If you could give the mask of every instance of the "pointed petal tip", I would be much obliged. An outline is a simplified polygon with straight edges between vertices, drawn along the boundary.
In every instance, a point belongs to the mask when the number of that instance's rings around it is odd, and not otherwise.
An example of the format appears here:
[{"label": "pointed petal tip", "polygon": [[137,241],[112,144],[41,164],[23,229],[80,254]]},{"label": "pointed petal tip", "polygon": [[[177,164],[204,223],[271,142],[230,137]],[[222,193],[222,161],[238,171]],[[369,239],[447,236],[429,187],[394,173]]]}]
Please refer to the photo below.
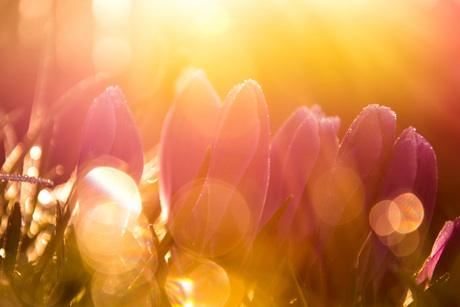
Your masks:
[{"label": "pointed petal tip", "polygon": [[305,106],[301,106],[297,108],[296,108],[293,113],[294,114],[304,114],[305,116],[311,113],[311,111]]},{"label": "pointed petal tip", "polygon": [[248,79],[246,80],[241,84],[243,87],[246,86],[251,86],[251,87],[259,89],[261,92],[262,90],[261,86],[257,83],[258,82],[252,79]]},{"label": "pointed petal tip", "polygon": [[105,89],[105,91],[95,98],[94,101],[95,104],[104,103],[110,103],[111,105],[118,106],[124,104],[126,104],[126,100],[124,95],[121,89],[117,86],[110,86]]},{"label": "pointed petal tip", "polygon": [[[237,102],[238,104],[243,102],[249,106],[249,105],[253,103],[259,106],[255,109],[258,109],[259,116],[263,113],[267,113],[266,115],[268,118],[267,104],[262,89],[258,83],[252,79],[248,79],[234,87],[230,92],[227,97],[228,98],[232,99],[233,103]],[[261,110],[264,109],[264,111]]]},{"label": "pointed petal tip", "polygon": [[364,108],[362,112],[366,111],[371,112],[376,112],[380,114],[384,114],[395,118],[393,119],[396,119],[396,114],[390,107],[382,106],[381,106],[377,104],[371,104]]},{"label": "pointed petal tip", "polygon": [[203,70],[199,69],[189,76],[184,83],[183,87],[179,90],[174,100],[174,104],[179,105],[184,105],[193,104],[189,107],[197,108],[196,102],[206,105],[215,105],[215,107],[220,107],[220,99],[217,93],[208,78],[206,74]]},{"label": "pointed petal tip", "polygon": [[188,86],[191,83],[202,83],[212,87],[211,83],[209,80],[207,75],[204,70],[200,69],[198,69],[190,75],[189,79],[185,82],[185,86],[184,87]]}]

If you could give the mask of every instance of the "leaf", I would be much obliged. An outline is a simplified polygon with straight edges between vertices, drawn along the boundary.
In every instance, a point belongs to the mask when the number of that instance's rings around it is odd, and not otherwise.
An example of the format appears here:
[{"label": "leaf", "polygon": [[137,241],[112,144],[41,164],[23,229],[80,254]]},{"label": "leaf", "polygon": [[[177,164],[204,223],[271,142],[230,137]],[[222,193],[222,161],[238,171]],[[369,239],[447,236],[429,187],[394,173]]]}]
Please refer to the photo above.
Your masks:
[{"label": "leaf", "polygon": [[18,250],[20,246],[21,240],[21,211],[19,202],[16,202],[13,207],[13,209],[8,219],[8,225],[6,230],[4,244],[3,248],[5,253],[5,258],[3,264],[3,271],[7,276],[11,277],[14,271],[18,254]]}]

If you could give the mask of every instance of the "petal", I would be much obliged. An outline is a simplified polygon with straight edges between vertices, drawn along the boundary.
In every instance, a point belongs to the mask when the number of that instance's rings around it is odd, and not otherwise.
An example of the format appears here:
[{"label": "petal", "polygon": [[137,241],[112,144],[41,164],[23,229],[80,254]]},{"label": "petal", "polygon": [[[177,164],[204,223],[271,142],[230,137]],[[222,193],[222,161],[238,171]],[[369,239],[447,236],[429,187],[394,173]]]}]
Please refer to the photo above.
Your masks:
[{"label": "petal", "polygon": [[[316,210],[322,223],[315,240],[314,246],[315,252],[308,274],[313,274],[310,278],[314,279],[314,271],[325,271],[328,276],[342,276],[350,274],[358,255],[359,251],[369,232],[368,211],[376,196],[378,185],[381,179],[382,169],[387,159],[394,142],[396,125],[396,115],[391,109],[374,105],[370,105],[361,112],[352,124],[345,135],[339,148],[334,166],[330,176],[319,180],[313,201]],[[339,297],[345,293],[346,287],[340,279],[332,278],[329,281],[330,292]],[[335,262],[334,258],[341,253],[341,262]],[[333,266],[325,265],[334,262]],[[343,253],[344,248],[347,252]]]},{"label": "petal", "polygon": [[422,203],[425,211],[424,220],[421,226],[424,229],[425,233],[421,233],[422,239],[423,240],[431,222],[435,206],[438,183],[438,178],[437,159],[433,148],[424,137],[416,133],[417,149],[417,173],[413,190]]},{"label": "petal", "polygon": [[[349,222],[364,210],[370,210],[369,203],[374,200],[381,177],[382,168],[387,159],[394,142],[395,135],[396,119],[395,113],[391,109],[371,104],[362,111],[351,125],[343,139],[338,151],[334,170],[331,176],[328,190],[321,208],[321,216],[333,225],[338,223]],[[342,216],[346,212],[349,216]]]},{"label": "petal", "polygon": [[[457,261],[460,250],[460,218],[458,217],[453,221],[447,221],[438,235],[433,246],[431,253],[420,270],[417,277],[416,282],[419,284],[425,281],[427,287],[432,279],[436,279],[448,272],[455,275],[451,277],[452,282],[458,279],[458,270],[454,269],[455,261]],[[450,285],[454,287],[454,284]]]},{"label": "petal", "polygon": [[291,257],[297,259],[297,266],[301,272],[305,265],[306,253],[311,253],[313,239],[319,225],[319,221],[315,212],[312,198],[315,187],[319,178],[325,174],[329,173],[334,164],[338,148],[338,139],[337,134],[340,123],[339,117],[324,117],[319,120],[319,133],[320,147],[317,160],[309,178],[296,213],[293,223],[290,236],[291,244]]},{"label": "petal", "polygon": [[270,218],[278,209],[286,198],[292,194],[293,197],[290,202],[279,221],[279,239],[283,240],[289,231],[296,211],[308,179],[317,159],[320,147],[320,141],[318,133],[318,119],[305,107],[297,109],[288,119],[283,125],[273,139],[270,158],[270,180],[267,198],[261,223],[258,227],[263,227]]},{"label": "petal", "polygon": [[115,88],[112,94],[112,100],[116,122],[116,127],[114,141],[110,151],[110,155],[119,159],[127,163],[128,167],[126,172],[132,177],[138,185],[142,177],[144,162],[144,158],[140,136],[133,117],[127,105],[126,105],[124,97],[120,89]]},{"label": "petal", "polygon": [[393,199],[403,193],[413,193],[420,200],[423,205],[424,213],[424,219],[422,224],[419,229],[422,241],[431,221],[435,204],[438,178],[436,156],[432,147],[423,136],[415,132],[414,128],[410,127],[403,131],[395,144],[387,165],[385,175],[382,182],[381,189],[378,200],[389,199]]},{"label": "petal", "polygon": [[[423,213],[417,208],[411,208],[410,213],[417,216],[422,215],[423,221],[416,230],[420,242],[424,242],[431,220],[433,213],[435,204],[437,185],[437,169],[435,152],[429,143],[411,127],[403,131],[395,143],[387,163],[377,201],[386,200],[392,200],[404,193],[411,193],[416,196],[423,206]],[[414,265],[419,261],[418,257],[422,244],[410,255],[398,258],[393,254],[388,252],[389,247],[381,242],[376,233],[372,233],[372,255],[367,264],[361,267],[362,280],[366,284],[371,281],[375,284],[379,283],[379,279],[386,278],[390,278],[386,272],[387,268],[397,265],[405,271],[409,273],[414,269]],[[378,295],[384,295],[385,289],[380,289],[376,290],[374,286],[373,292],[380,291]],[[399,244],[403,245],[404,241]],[[377,277],[380,273],[381,277]]]},{"label": "petal", "polygon": [[[260,87],[253,81],[247,81],[240,86],[235,87],[225,99],[221,115],[222,121],[216,137],[212,152],[210,169],[208,177],[214,180],[220,180],[237,188],[236,192],[240,194],[248,205],[251,214],[250,237],[254,234],[260,218],[267,191],[269,170],[269,157],[270,135],[267,106]],[[230,199],[221,199],[222,206]]]},{"label": "petal", "polygon": [[92,159],[109,154],[115,137],[116,126],[116,122],[114,110],[113,100],[118,98],[119,90],[110,86],[106,91],[96,98],[90,108],[83,127],[80,140],[79,153],[79,160],[77,170],[81,168],[88,159]]},{"label": "petal", "polygon": [[431,280],[437,264],[446,246],[453,235],[454,231],[458,232],[457,228],[459,223],[460,223],[460,219],[457,218],[454,222],[450,221],[447,221],[438,235],[433,246],[432,250],[430,255],[419,272],[416,281],[419,284],[424,281],[430,282]]},{"label": "petal", "polygon": [[389,108],[376,105],[370,105],[361,112],[349,128],[341,143],[337,157],[337,165],[353,168],[361,178],[364,181],[369,174],[372,172],[379,162],[385,161],[391,149],[395,139],[396,119],[395,113]]},{"label": "petal", "polygon": [[172,206],[172,198],[181,199],[182,195],[176,195],[183,187],[192,182],[195,178],[205,155],[206,148],[211,145],[215,129],[220,106],[220,100],[203,71],[198,71],[189,81],[178,95],[165,120],[162,131],[159,148],[159,159],[160,169],[159,174],[160,194],[162,203],[168,206]]},{"label": "petal", "polygon": [[392,199],[397,196],[402,192],[406,192],[412,189],[415,179],[417,171],[417,143],[415,139],[415,129],[409,128],[403,132],[395,143],[387,165],[385,174],[382,183],[379,195],[379,200],[388,199]]}]

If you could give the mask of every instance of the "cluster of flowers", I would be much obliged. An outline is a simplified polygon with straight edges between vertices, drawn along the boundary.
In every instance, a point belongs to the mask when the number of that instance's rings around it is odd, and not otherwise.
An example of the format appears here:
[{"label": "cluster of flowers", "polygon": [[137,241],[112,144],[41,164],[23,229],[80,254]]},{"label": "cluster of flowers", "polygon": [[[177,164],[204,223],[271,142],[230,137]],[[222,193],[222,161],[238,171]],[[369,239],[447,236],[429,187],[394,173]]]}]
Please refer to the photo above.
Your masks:
[{"label": "cluster of flowers", "polygon": [[[257,302],[265,305],[282,304],[280,297],[305,305],[362,304],[409,304],[427,290],[434,280],[452,268],[453,264],[444,256],[446,249],[457,249],[458,221],[448,222],[435,243],[432,253],[418,274],[413,277],[420,265],[421,250],[434,210],[437,186],[437,169],[435,152],[426,140],[411,127],[406,129],[396,139],[396,115],[391,109],[371,104],[360,113],[339,143],[339,118],[326,116],[319,107],[299,107],[285,122],[272,139],[266,102],[259,84],[250,80],[233,88],[222,103],[203,72],[197,72],[178,94],[164,122],[158,153],[158,175],[159,195],[166,233],[161,243],[155,244],[156,233],[141,231],[149,226],[141,218],[142,201],[136,196],[136,186],[143,184],[144,158],[139,134],[119,88],[109,88],[96,99],[90,110],[82,133],[77,181],[81,188],[76,195],[80,217],[74,223],[85,225],[87,234],[78,240],[83,258],[88,262],[108,249],[108,245],[99,246],[93,258],[87,242],[92,230],[102,232],[101,238],[119,235],[130,249],[131,254],[124,256],[123,261],[95,262],[97,266],[105,265],[105,274],[113,274],[115,267],[126,264],[129,257],[132,263],[156,262],[151,269],[165,271],[154,287],[164,289],[170,305],[224,305]],[[91,218],[116,229],[102,231],[86,224],[88,206],[111,203]],[[104,185],[115,184],[118,193],[95,197],[108,191],[92,188],[101,177]],[[295,282],[279,278],[274,288],[272,276],[282,275],[288,270]],[[110,213],[114,203],[123,208],[123,215]],[[208,291],[199,290],[198,283],[206,289],[203,276],[208,277]],[[163,221],[159,218],[150,222],[153,230]],[[132,249],[138,249],[136,261],[132,259]],[[123,274],[133,269],[135,264],[117,273]],[[131,179],[110,180],[124,175],[129,175]],[[104,221],[107,214],[117,222]],[[225,294],[217,295],[218,289],[227,289]],[[167,252],[158,251],[161,246],[167,246]],[[107,171],[114,167],[121,171]],[[121,252],[119,247],[111,255]],[[146,283],[155,282],[146,278]]]}]

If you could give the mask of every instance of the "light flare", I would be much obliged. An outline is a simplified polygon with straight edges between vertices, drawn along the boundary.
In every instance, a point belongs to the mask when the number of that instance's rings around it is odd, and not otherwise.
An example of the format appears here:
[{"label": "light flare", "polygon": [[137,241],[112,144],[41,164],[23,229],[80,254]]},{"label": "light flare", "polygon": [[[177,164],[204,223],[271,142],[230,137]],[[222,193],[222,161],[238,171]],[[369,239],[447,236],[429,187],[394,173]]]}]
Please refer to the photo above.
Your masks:
[{"label": "light flare", "polygon": [[49,190],[48,189],[44,189],[40,191],[38,195],[38,200],[41,204],[46,205],[47,205],[51,202],[52,198],[52,197]]},{"label": "light flare", "polygon": [[223,35],[227,31],[230,26],[232,21],[230,16],[228,12],[222,8],[218,6],[213,6],[209,5],[209,6],[202,8],[197,15],[196,22],[197,27],[201,33],[210,36],[216,36]]},{"label": "light flare", "polygon": [[121,24],[129,22],[131,15],[131,0],[92,0],[92,6],[93,16],[96,22],[100,25],[106,27],[117,27]]},{"label": "light flare", "polygon": [[224,306],[230,295],[230,283],[227,274],[222,267],[211,261],[200,260],[189,265],[187,269],[183,272],[174,267],[167,277],[165,284],[165,291],[172,306],[200,306],[204,307],[219,306]]},{"label": "light flare", "polygon": [[371,210],[369,217],[369,221],[372,228],[379,238],[382,243],[389,247],[393,254],[399,257],[404,257],[414,252],[418,247],[420,239],[420,235],[418,229],[423,220],[424,214],[423,206],[419,199],[412,193],[403,193],[392,200],[384,200],[376,204]]},{"label": "light flare", "polygon": [[42,153],[40,147],[38,146],[33,146],[30,150],[29,155],[30,153],[30,157],[34,160],[36,160],[40,159]]},{"label": "light flare", "polygon": [[148,260],[155,264],[156,258],[150,256],[154,255],[153,242],[148,227],[148,223],[141,213],[141,202],[139,193],[136,185],[130,176],[116,169],[105,167],[100,167],[92,170],[78,182],[77,191],[78,212],[74,218],[77,242],[83,258],[88,265],[98,272],[109,274],[119,274],[127,272],[136,268]]},{"label": "light flare", "polygon": [[93,302],[95,306],[127,306],[131,307],[140,306],[159,306],[159,287],[155,279],[153,271],[145,267],[142,269],[139,268],[133,272],[129,272],[124,274],[109,274],[95,273],[92,280],[91,287],[91,294]]},{"label": "light flare", "polygon": [[336,168],[320,177],[315,185],[313,192],[313,205],[316,213],[325,223],[332,225],[339,225],[349,223],[359,215],[363,210],[365,194],[363,185],[361,179],[355,171],[346,167],[336,167]]},{"label": "light flare", "polygon": [[[248,205],[238,189],[221,180],[213,179],[209,179],[203,186],[199,186],[191,190],[189,184],[183,188],[183,192],[177,193],[181,196],[177,203],[181,204],[181,206],[174,206],[169,217],[171,222],[170,227],[171,234],[178,245],[190,252],[204,256],[213,257],[220,256],[229,252],[236,248],[244,239],[250,227],[250,213]],[[196,203],[185,202],[188,196],[193,194],[200,195]]]},{"label": "light flare", "polygon": [[128,68],[131,60],[131,47],[129,41],[125,37],[121,36],[112,35],[99,38],[95,42],[92,55],[94,64],[97,71],[115,75],[119,74]]},{"label": "light flare", "polygon": [[371,210],[369,219],[370,221],[370,225],[377,235],[382,236],[386,236],[392,234],[395,230],[401,223],[401,213],[399,209],[396,204],[392,201],[388,200],[384,200],[376,204]]},{"label": "light flare", "polygon": [[32,177],[38,177],[38,175],[39,173],[37,168],[32,166],[33,167],[30,167],[27,171],[27,176]]},{"label": "light flare", "polygon": [[424,209],[422,204],[420,200],[412,193],[404,193],[395,198],[393,201],[398,208],[401,214],[401,221],[396,229],[396,231],[402,234],[406,234],[415,230],[419,227],[423,220],[424,216]]}]

